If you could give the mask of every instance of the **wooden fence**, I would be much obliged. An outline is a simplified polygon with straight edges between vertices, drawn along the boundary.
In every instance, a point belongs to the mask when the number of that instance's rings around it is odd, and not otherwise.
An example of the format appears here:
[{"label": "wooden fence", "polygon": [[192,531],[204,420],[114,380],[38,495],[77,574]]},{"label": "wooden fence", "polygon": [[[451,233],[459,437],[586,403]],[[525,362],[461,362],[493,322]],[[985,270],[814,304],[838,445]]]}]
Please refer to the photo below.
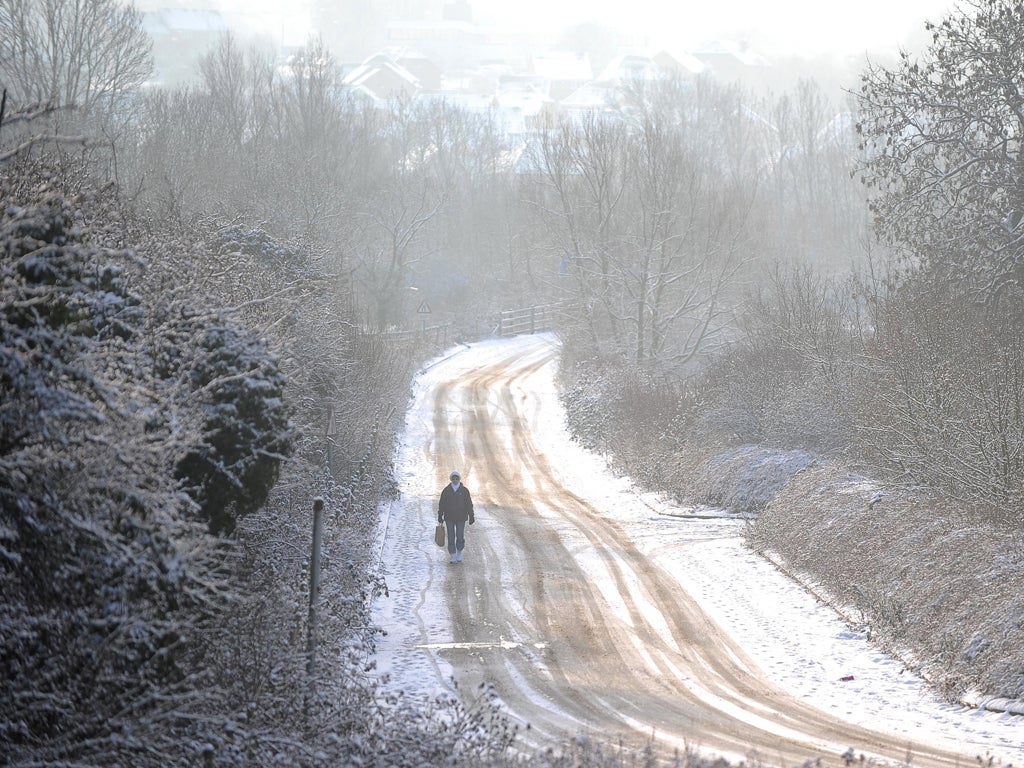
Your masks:
[{"label": "wooden fence", "polygon": [[379,332],[380,338],[389,343],[403,343],[447,346],[453,335],[454,323],[447,323],[428,326],[424,325],[419,329],[388,331]]},{"label": "wooden fence", "polygon": [[476,331],[464,325],[459,326],[460,330],[456,331],[457,323],[451,322],[428,326],[424,323],[419,329],[391,330],[378,332],[380,338],[386,343],[435,346],[445,347],[459,336],[473,338],[486,338],[491,336],[506,337],[545,332],[555,330],[555,324],[561,310],[560,305],[550,304],[502,311],[484,321],[475,323]]},{"label": "wooden fence", "polygon": [[498,316],[497,320],[496,335],[500,337],[509,337],[524,334],[539,333],[554,330],[556,318],[560,310],[559,305],[542,305],[519,309],[502,311]]}]

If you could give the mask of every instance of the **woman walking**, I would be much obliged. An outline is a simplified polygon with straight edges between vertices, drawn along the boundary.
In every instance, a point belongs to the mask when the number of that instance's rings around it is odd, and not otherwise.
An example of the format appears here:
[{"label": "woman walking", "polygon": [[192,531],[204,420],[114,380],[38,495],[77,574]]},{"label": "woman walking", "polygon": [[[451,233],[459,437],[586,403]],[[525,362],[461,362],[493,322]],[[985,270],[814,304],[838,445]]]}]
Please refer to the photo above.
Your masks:
[{"label": "woman walking", "polygon": [[450,563],[457,563],[462,561],[462,554],[465,544],[465,526],[467,522],[471,525],[475,522],[473,503],[470,492],[461,482],[461,474],[457,471],[452,471],[450,475],[450,484],[446,485],[440,495],[438,510],[438,523],[445,523],[447,531],[447,546],[450,556]]}]

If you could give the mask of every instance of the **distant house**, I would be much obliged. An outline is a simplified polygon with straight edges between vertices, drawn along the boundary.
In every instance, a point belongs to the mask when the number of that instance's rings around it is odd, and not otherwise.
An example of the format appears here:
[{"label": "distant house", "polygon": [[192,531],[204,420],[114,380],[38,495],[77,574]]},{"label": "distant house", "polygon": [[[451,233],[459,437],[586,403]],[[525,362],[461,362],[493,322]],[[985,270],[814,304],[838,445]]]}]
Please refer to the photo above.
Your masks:
[{"label": "distant house", "polygon": [[504,93],[511,94],[515,93],[541,96],[545,98],[549,97],[549,84],[547,80],[541,77],[527,73],[506,72],[501,74],[496,81],[495,92],[499,94]]},{"label": "distant house", "polygon": [[655,62],[664,73],[688,80],[707,72],[708,66],[694,55],[686,51],[663,49],[652,50],[649,56]]},{"label": "distant house", "polygon": [[403,98],[412,98],[422,89],[417,77],[407,69],[395,62],[388,53],[376,53],[351,71],[343,78],[342,86],[358,94],[362,94],[376,102],[381,102]]},{"label": "distant house", "polygon": [[528,134],[520,137],[512,146],[503,159],[505,167],[515,175],[520,176],[541,177],[547,174],[549,170],[544,151],[541,137],[536,134]]},{"label": "distant house", "polygon": [[694,51],[693,55],[708,67],[709,71],[718,78],[726,80],[748,80],[752,77],[756,78],[771,69],[771,62],[762,55],[754,50],[730,41],[714,41]]},{"label": "distant house", "polygon": [[562,113],[615,111],[620,100],[618,86],[607,81],[595,82],[585,84],[559,102]]},{"label": "distant house", "polygon": [[542,79],[531,75],[503,76],[499,82],[496,96],[497,110],[507,135],[517,135],[540,129],[550,124],[555,115],[555,103],[548,93],[548,83]]},{"label": "distant house", "polygon": [[684,68],[676,59],[663,52],[629,52],[620,54],[611,59],[596,79],[584,84],[562,99],[559,104],[561,114],[570,120],[578,120],[582,114],[600,114],[610,120],[620,120],[629,110],[629,84],[660,80],[672,76],[678,76]]},{"label": "distant house", "polygon": [[559,101],[575,91],[583,85],[593,79],[594,73],[589,57],[586,53],[560,52],[549,52],[530,56],[529,73],[547,83],[547,93],[552,99]]},{"label": "distant house", "polygon": [[511,67],[501,61],[493,63],[487,63],[474,69],[461,73],[457,79],[462,90],[471,93],[492,95],[498,93],[500,81],[511,74]]},{"label": "distant house", "polygon": [[633,81],[659,80],[667,75],[660,65],[646,53],[624,53],[613,57],[597,77],[597,82],[615,85]]},{"label": "distant house", "polygon": [[144,13],[142,23],[144,30],[156,39],[183,41],[190,35],[215,36],[228,31],[228,25],[219,11],[213,10],[174,8],[163,8]]},{"label": "distant house", "polygon": [[439,90],[442,86],[442,71],[440,67],[425,55],[415,51],[406,49],[396,53],[393,57],[394,62],[416,77],[420,87],[427,90]]}]

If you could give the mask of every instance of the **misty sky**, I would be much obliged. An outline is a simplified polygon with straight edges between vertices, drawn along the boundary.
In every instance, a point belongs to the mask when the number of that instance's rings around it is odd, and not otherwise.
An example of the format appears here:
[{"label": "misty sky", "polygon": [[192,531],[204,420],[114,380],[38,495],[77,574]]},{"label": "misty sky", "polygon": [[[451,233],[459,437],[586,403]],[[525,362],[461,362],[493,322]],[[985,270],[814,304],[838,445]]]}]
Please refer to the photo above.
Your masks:
[{"label": "misty sky", "polygon": [[674,2],[663,0],[517,0],[472,0],[475,18],[481,22],[492,20],[513,24],[529,17],[539,20],[527,26],[546,24],[560,29],[578,19],[638,29],[653,36],[652,41],[668,45],[677,41],[655,39],[663,36],[678,38],[678,44],[694,46],[711,38],[724,37],[748,42],[767,53],[810,55],[833,53],[841,56],[862,54],[866,51],[891,51],[909,40],[920,40],[924,20],[939,20],[955,7],[951,0],[799,0],[700,0],[696,2]]},{"label": "misty sky", "polygon": [[[895,54],[900,45],[918,50],[927,39],[923,31],[924,20],[939,21],[957,6],[953,0],[733,0],[675,1],[669,0],[470,0],[475,22],[552,33],[576,23],[593,22],[643,34],[648,44],[692,50],[713,39],[726,39],[746,43],[773,58],[830,54],[843,58],[871,53]],[[302,2],[283,0],[215,0],[221,7],[260,15],[267,31],[302,43],[309,34],[309,17]]]}]

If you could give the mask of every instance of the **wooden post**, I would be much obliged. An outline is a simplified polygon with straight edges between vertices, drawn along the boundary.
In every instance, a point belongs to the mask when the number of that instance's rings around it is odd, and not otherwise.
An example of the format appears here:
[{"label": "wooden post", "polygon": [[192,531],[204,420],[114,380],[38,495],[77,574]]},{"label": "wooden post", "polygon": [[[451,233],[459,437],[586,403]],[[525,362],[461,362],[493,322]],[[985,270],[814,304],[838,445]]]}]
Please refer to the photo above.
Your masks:
[{"label": "wooden post", "polygon": [[323,514],[324,500],[318,497],[313,501],[313,537],[309,579],[309,600],[307,648],[307,672],[309,677],[310,691],[313,692],[316,669],[317,623],[317,599],[320,583],[320,565],[322,538]]}]

